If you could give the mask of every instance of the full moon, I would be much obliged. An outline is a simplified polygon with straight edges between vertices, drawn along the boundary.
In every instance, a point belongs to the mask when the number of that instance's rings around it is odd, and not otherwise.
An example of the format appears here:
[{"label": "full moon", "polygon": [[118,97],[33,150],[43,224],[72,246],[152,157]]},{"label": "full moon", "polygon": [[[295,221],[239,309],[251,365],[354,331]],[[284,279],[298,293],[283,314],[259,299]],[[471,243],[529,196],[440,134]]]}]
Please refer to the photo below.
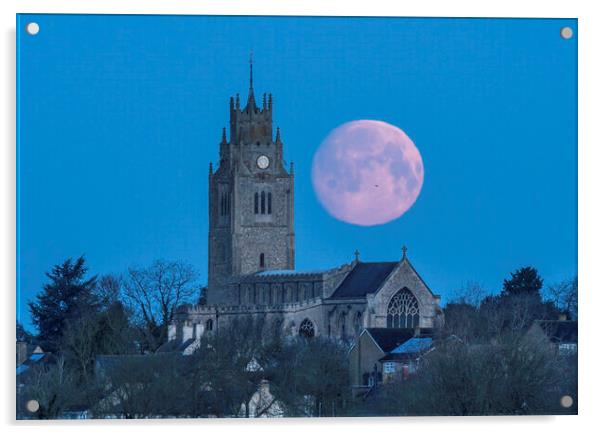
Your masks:
[{"label": "full moon", "polygon": [[384,224],[400,217],[412,207],[420,193],[423,184],[424,170],[421,155],[414,143],[402,130],[388,123],[372,120],[357,120],[343,124],[330,132],[314,155],[312,167],[312,181],[317,197],[329,214],[338,219],[355,225],[368,226]]}]

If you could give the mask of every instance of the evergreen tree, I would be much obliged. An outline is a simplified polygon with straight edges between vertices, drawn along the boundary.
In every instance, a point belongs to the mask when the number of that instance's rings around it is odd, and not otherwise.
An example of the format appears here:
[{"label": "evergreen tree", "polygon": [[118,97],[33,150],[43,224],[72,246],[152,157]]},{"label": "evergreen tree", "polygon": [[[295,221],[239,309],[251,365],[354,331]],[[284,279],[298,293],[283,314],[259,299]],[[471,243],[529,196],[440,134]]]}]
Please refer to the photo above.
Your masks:
[{"label": "evergreen tree", "polygon": [[84,257],[82,256],[74,261],[70,258],[59,265],[55,265],[50,272],[46,274],[50,281],[44,285],[42,292],[36,296],[35,300],[28,303],[34,325],[38,328],[40,344],[46,351],[57,351],[66,323],[96,308],[96,299],[93,292],[96,282],[96,276],[86,278],[87,269]]},{"label": "evergreen tree", "polygon": [[543,285],[543,281],[535,268],[528,266],[530,267],[523,267],[516,271],[511,273],[511,279],[505,279],[503,285],[503,295],[516,295],[527,294],[538,295]]}]

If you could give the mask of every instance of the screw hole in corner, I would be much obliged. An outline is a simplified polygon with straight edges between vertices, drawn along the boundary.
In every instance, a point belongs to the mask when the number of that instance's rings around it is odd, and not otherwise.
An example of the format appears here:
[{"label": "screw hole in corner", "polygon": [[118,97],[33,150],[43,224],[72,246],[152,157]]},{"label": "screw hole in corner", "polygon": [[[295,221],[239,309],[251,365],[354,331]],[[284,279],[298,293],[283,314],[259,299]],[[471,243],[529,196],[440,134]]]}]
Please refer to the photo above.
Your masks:
[{"label": "screw hole in corner", "polygon": [[561,406],[565,408],[569,408],[572,407],[573,403],[573,399],[572,397],[568,395],[563,395],[560,401]]},{"label": "screw hole in corner", "polygon": [[28,34],[33,36],[38,34],[40,29],[40,27],[38,23],[34,22],[31,22],[26,25],[26,31]]},{"label": "screw hole in corner", "polygon": [[573,31],[571,27],[563,27],[560,32],[561,37],[564,39],[571,39],[573,36]]},{"label": "screw hole in corner", "polygon": [[26,408],[30,413],[34,413],[38,411],[40,407],[39,402],[36,400],[28,400],[26,404]]}]

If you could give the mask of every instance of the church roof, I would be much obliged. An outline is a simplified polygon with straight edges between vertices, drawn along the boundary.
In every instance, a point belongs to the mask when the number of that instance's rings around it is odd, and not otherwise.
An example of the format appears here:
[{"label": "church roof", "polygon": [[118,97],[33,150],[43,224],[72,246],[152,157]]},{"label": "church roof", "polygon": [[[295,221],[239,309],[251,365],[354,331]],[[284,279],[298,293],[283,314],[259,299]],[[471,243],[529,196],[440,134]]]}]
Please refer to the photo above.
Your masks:
[{"label": "church roof", "polygon": [[357,298],[364,297],[369,293],[375,293],[399,262],[358,262],[348,275],[345,278],[330,298],[335,299]]},{"label": "church roof", "polygon": [[406,328],[402,329],[394,328],[368,328],[364,331],[368,333],[383,352],[387,353],[403,344],[415,336],[415,330]]}]

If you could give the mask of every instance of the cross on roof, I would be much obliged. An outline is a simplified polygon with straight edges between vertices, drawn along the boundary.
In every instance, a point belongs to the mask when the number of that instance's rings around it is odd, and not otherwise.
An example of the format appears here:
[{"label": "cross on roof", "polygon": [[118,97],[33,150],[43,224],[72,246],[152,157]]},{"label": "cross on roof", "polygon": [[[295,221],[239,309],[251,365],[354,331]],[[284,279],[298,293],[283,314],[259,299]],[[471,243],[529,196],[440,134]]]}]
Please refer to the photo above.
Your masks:
[{"label": "cross on roof", "polygon": [[406,246],[404,245],[402,248],[402,254],[403,254],[402,258],[406,258],[407,250],[408,250]]}]

